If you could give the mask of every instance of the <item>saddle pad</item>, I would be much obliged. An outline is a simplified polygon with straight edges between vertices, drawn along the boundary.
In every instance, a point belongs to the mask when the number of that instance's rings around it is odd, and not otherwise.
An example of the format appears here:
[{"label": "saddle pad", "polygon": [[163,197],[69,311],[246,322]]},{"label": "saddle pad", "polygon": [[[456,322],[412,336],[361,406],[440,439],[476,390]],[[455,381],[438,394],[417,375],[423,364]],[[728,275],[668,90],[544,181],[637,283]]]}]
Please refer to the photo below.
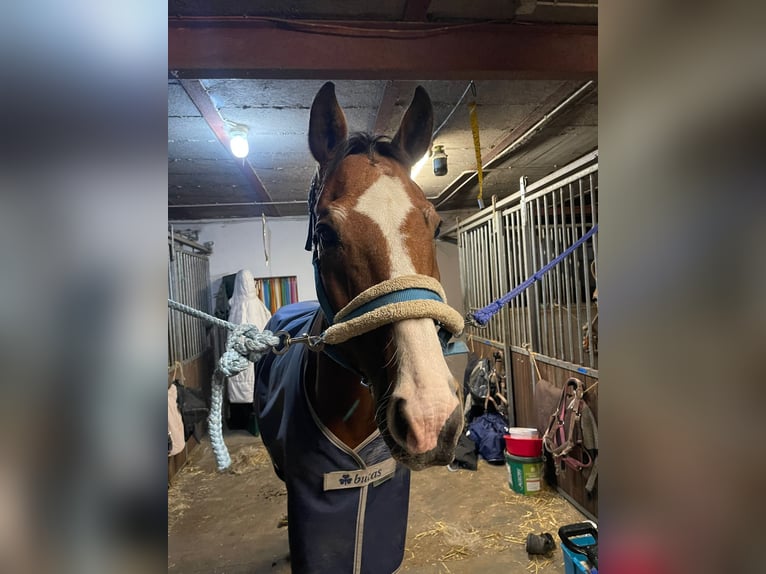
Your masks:
[{"label": "saddle pad", "polygon": [[[288,521],[291,567],[294,573],[331,574],[389,574],[397,570],[403,560],[409,496],[410,470],[394,461],[378,430],[354,450],[347,448],[319,420],[305,395],[304,382],[308,349],[303,345],[294,345],[283,355],[268,354],[256,366],[255,407],[262,437],[278,474],[286,483],[288,494]],[[319,309],[317,302],[305,302],[281,307],[264,328],[273,331],[286,330],[294,337],[309,331]]]}]

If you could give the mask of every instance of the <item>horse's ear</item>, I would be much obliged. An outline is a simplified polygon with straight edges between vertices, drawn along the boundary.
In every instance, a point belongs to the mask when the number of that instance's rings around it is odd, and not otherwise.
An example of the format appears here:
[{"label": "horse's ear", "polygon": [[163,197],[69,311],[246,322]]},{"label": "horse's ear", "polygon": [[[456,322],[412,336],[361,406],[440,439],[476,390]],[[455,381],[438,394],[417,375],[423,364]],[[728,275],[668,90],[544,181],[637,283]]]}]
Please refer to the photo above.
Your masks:
[{"label": "horse's ear", "polygon": [[347,138],[347,126],[345,116],[337,101],[335,94],[335,85],[331,82],[326,82],[315,96],[311,109],[309,128],[309,147],[314,158],[322,165],[328,161],[337,146]]},{"label": "horse's ear", "polygon": [[403,150],[409,158],[411,166],[415,163],[429,150],[431,142],[433,129],[433,114],[431,101],[424,87],[417,86],[413,99],[403,118],[400,126],[392,141],[393,144]]}]

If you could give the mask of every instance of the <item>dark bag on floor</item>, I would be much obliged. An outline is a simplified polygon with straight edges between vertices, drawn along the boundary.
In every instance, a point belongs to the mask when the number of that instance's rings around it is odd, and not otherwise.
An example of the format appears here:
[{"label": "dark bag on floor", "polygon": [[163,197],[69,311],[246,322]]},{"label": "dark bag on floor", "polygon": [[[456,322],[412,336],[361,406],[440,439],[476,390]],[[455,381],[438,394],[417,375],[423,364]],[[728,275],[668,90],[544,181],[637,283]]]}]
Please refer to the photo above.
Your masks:
[{"label": "dark bag on floor", "polygon": [[476,450],[476,443],[464,433],[459,438],[455,451],[455,457],[450,466],[454,469],[459,468],[477,471],[478,461],[478,456]]},{"label": "dark bag on floor", "polygon": [[504,463],[504,448],[505,442],[503,437],[508,431],[507,421],[498,413],[487,413],[478,417],[471,422],[468,428],[468,435],[476,444],[479,455],[483,457],[487,462],[494,463]]}]

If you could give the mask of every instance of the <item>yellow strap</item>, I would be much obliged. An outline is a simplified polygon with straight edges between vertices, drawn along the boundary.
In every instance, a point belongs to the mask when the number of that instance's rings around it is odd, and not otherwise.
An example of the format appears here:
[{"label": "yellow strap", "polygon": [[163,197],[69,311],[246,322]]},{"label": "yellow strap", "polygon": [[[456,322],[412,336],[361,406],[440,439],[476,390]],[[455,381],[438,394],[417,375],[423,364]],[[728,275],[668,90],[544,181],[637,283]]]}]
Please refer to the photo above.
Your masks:
[{"label": "yellow strap", "polygon": [[479,128],[475,102],[471,102],[469,105],[469,113],[475,151],[479,189],[477,199],[480,209],[484,208],[483,199],[483,174]]}]

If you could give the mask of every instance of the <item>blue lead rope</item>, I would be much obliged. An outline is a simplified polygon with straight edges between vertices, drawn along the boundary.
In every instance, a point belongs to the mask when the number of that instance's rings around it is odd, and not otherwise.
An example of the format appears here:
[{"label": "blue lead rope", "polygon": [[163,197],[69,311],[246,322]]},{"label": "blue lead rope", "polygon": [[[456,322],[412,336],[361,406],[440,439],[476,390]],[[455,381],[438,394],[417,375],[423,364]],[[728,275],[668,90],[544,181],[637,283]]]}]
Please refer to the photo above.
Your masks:
[{"label": "blue lead rope", "polygon": [[598,231],[598,225],[595,225],[589,230],[571,246],[536,272],[522,283],[501,298],[480,309],[468,314],[468,319],[479,326],[483,326],[508,303],[536,282],[542,279],[542,276],[557,265],[573,252]]}]

